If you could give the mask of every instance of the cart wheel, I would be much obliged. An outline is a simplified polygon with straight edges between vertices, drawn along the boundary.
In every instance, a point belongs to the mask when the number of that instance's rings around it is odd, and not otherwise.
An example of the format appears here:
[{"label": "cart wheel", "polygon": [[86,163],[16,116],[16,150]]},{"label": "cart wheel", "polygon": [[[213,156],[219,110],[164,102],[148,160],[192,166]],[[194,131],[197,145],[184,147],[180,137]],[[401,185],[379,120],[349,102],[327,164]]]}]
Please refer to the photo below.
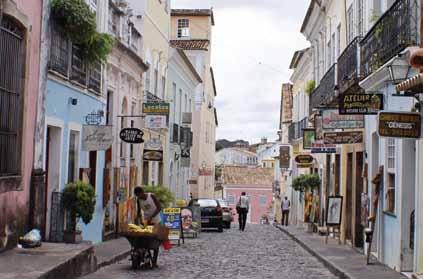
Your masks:
[{"label": "cart wheel", "polygon": [[151,250],[148,250],[147,255],[148,255],[147,258],[147,262],[149,269],[153,269],[153,258],[151,252]]},{"label": "cart wheel", "polygon": [[132,265],[132,269],[137,270],[139,268],[140,264],[140,257],[138,253],[132,253],[131,256]]}]

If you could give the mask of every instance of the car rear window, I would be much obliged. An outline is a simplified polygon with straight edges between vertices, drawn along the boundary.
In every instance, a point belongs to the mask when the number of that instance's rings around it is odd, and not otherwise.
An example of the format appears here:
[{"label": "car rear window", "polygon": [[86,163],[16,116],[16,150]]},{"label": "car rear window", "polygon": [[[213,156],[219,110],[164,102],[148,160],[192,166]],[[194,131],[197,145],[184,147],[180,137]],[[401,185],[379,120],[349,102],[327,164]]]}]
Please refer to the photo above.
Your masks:
[{"label": "car rear window", "polygon": [[216,200],[215,200],[202,199],[198,200],[198,202],[201,208],[202,207],[216,207],[218,205]]}]

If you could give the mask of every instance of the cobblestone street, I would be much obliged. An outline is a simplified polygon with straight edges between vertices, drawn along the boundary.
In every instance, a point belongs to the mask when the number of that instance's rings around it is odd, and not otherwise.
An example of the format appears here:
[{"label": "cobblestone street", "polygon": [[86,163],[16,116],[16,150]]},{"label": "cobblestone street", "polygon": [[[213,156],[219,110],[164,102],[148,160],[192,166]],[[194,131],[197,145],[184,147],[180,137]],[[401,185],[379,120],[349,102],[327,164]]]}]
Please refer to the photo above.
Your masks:
[{"label": "cobblestone street", "polygon": [[187,239],[185,244],[174,248],[169,252],[161,252],[159,259],[159,269],[151,271],[131,271],[130,262],[126,259],[118,263],[100,270],[96,273],[86,277],[86,279],[107,278],[139,278],[143,274],[148,278],[184,279],[197,278],[270,278],[298,279],[302,278],[313,279],[322,278],[327,279],[336,277],[317,260],[291,239],[277,229],[272,226],[260,225],[248,225],[246,231],[242,233],[235,228],[221,234],[216,232],[203,232],[198,239]]}]

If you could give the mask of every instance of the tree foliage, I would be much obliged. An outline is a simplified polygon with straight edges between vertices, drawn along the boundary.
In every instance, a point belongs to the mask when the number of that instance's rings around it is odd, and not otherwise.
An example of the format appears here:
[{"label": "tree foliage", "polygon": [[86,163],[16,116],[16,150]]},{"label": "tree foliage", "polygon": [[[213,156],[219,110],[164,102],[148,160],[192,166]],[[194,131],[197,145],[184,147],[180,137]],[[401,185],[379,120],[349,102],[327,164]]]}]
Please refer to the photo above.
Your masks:
[{"label": "tree foliage", "polygon": [[83,0],[51,0],[51,11],[53,19],[63,28],[64,32],[68,35],[72,42],[78,46],[83,59],[89,64],[100,61],[104,63],[112,50],[115,40],[112,35],[97,32],[96,16],[95,12],[91,10],[90,6]]},{"label": "tree foliage", "polygon": [[320,177],[316,174],[312,174],[308,175],[302,175],[298,177],[293,180],[292,186],[296,191],[303,192],[312,191],[316,188],[320,187],[321,183],[321,181]]},{"label": "tree foliage", "polygon": [[153,186],[149,185],[147,186],[143,186],[142,189],[143,187],[145,193],[153,193],[159,201],[162,207],[169,207],[175,200],[175,198],[173,194],[168,188],[161,186]]}]

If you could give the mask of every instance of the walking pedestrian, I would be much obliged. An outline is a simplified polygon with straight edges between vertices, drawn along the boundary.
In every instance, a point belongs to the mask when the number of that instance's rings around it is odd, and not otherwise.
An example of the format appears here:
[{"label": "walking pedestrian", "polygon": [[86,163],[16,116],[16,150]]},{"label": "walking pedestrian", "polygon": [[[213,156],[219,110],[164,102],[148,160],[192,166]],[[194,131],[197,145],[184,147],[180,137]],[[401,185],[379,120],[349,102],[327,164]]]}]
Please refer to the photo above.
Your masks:
[{"label": "walking pedestrian", "polygon": [[281,204],[282,210],[282,226],[288,226],[289,219],[290,203],[290,202],[286,196],[285,197]]},{"label": "walking pedestrian", "polygon": [[237,206],[238,217],[239,225],[239,229],[240,231],[244,231],[245,229],[248,211],[249,209],[249,200],[245,192],[242,192],[241,196],[239,199]]}]

